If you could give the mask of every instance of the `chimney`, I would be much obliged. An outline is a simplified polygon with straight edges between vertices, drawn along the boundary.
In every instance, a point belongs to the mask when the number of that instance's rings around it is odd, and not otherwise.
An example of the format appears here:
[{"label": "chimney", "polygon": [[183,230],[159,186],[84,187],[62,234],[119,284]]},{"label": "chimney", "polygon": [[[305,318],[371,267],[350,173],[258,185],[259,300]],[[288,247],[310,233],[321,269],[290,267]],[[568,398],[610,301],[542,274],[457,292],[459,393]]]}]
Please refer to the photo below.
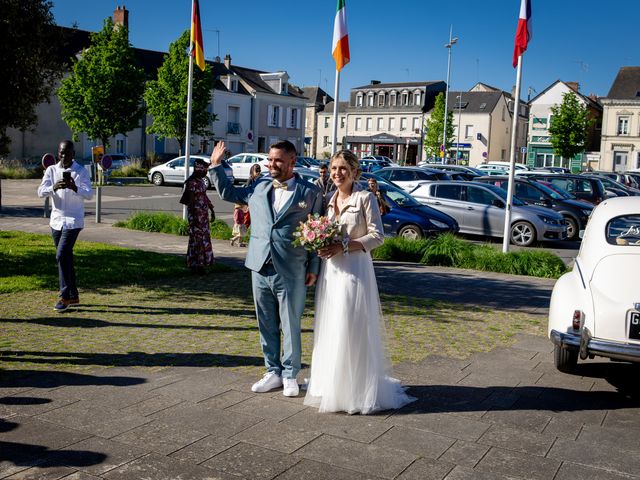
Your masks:
[{"label": "chimney", "polygon": [[565,82],[568,87],[572,90],[576,92],[579,92],[579,89],[580,87],[578,82]]},{"label": "chimney", "polygon": [[129,11],[124,6],[117,6],[113,14],[113,21],[115,26],[123,26],[128,29],[128,17]]},{"label": "chimney", "polygon": [[224,58],[224,64],[227,69],[230,69],[231,65],[231,58],[230,54],[226,54]]},{"label": "chimney", "polygon": [[377,80],[371,80],[370,84],[373,85],[377,85],[381,83],[381,81]]},{"label": "chimney", "polygon": [[322,99],[322,103],[323,105],[327,105],[328,101],[328,95],[323,95]]}]

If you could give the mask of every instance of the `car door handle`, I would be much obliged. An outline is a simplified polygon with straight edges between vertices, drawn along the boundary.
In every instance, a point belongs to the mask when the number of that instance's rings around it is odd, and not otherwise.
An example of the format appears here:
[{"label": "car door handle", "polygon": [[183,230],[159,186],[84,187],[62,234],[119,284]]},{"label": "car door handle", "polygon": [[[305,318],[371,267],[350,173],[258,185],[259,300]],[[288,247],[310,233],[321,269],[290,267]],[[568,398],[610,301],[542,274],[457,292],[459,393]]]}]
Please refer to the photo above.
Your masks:
[{"label": "car door handle", "polygon": [[434,201],[433,204],[436,205],[441,205],[441,202],[437,201]]},{"label": "car door handle", "polygon": [[474,207],[470,206],[469,207],[468,205],[467,210],[475,210]]}]

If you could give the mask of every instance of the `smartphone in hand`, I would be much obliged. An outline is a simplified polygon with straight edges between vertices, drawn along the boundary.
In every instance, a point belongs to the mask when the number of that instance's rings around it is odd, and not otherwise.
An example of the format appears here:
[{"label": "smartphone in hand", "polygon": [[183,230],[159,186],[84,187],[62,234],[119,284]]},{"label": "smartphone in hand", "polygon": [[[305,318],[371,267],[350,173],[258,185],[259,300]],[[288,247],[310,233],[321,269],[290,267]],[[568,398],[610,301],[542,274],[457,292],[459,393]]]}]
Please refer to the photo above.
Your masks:
[{"label": "smartphone in hand", "polygon": [[71,179],[71,172],[69,171],[63,171],[63,179],[64,181],[67,186],[66,188],[68,188],[68,185]]}]

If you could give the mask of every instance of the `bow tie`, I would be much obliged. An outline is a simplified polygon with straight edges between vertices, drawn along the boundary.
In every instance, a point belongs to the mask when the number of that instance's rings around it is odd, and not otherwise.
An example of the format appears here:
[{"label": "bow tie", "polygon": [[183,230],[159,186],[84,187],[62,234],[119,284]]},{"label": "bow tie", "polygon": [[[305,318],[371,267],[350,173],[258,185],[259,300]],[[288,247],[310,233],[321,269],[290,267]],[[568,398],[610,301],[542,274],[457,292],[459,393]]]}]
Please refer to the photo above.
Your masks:
[{"label": "bow tie", "polygon": [[274,179],[272,182],[273,188],[276,189],[282,189],[286,191],[288,190],[288,184],[286,183],[284,183]]}]

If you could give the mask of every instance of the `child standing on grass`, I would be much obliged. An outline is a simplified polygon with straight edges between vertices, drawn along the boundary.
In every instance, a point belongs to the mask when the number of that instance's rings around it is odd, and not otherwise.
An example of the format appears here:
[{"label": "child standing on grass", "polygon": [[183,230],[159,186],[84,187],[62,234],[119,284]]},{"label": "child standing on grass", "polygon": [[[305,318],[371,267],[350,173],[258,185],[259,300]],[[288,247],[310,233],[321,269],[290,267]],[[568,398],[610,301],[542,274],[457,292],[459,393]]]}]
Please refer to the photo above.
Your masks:
[{"label": "child standing on grass", "polygon": [[233,213],[234,223],[232,233],[232,237],[230,242],[231,246],[235,245],[237,240],[241,247],[243,238],[246,234],[247,230],[245,223],[245,206],[239,204],[235,204],[234,209],[234,215]]}]

